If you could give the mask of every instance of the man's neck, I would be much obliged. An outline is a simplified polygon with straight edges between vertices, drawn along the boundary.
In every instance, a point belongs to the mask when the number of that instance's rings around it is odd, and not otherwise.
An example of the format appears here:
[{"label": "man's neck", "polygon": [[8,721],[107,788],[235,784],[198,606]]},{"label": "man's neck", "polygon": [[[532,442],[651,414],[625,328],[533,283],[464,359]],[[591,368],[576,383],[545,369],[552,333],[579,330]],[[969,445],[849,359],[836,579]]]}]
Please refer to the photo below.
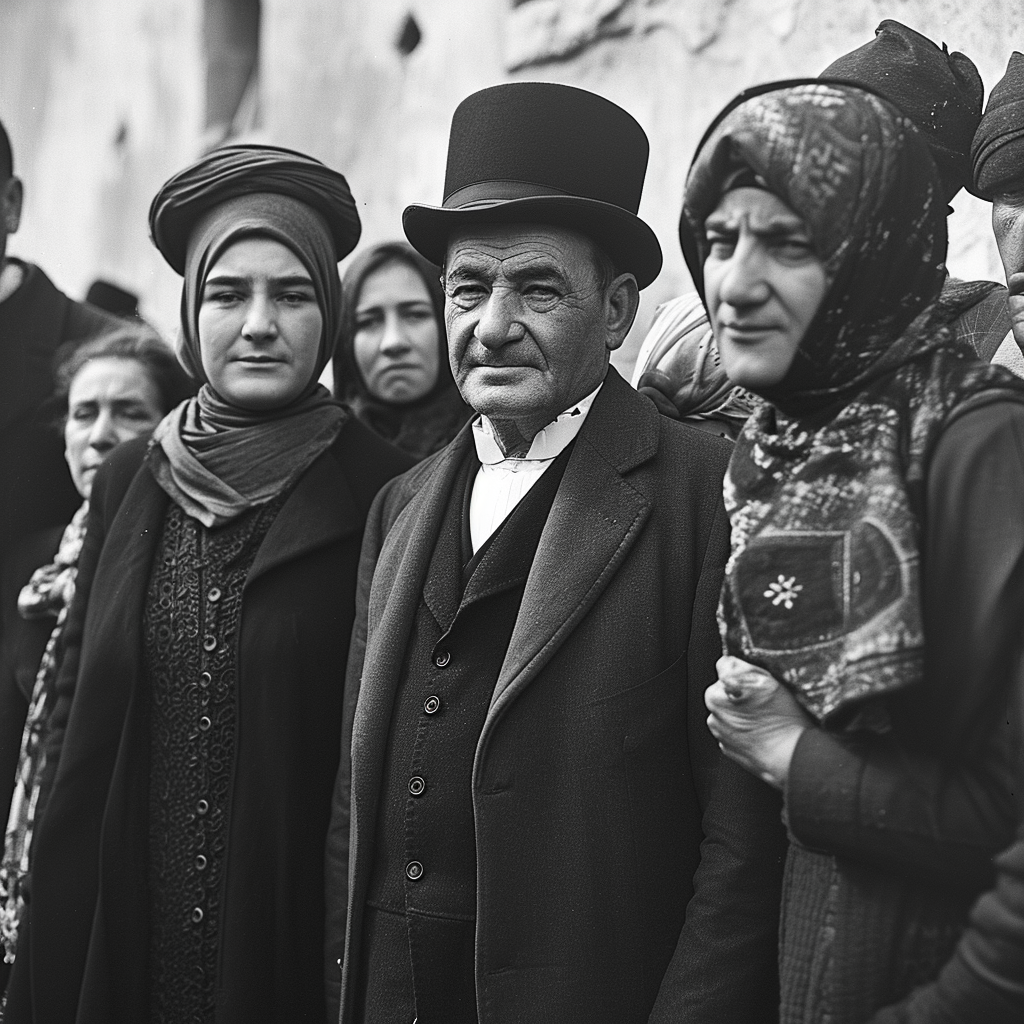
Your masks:
[{"label": "man's neck", "polygon": [[22,284],[24,277],[24,271],[19,264],[8,259],[4,259],[0,264],[0,302],[6,301]]}]

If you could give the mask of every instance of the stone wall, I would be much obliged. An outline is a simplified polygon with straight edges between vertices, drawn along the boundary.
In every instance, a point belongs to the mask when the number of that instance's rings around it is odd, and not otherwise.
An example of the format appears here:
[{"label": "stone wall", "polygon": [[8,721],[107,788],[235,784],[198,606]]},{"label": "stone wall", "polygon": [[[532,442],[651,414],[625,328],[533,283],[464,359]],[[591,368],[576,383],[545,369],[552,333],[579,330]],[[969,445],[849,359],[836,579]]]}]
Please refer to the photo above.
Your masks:
[{"label": "stone wall", "polygon": [[[1024,48],[1024,6],[1017,0],[749,0],[262,0],[259,71],[234,128],[242,136],[304,149],[346,172],[360,205],[366,243],[401,235],[400,210],[411,201],[440,202],[448,124],[456,104],[472,90],[507,80],[553,80],[592,89],[627,107],[645,127],[652,144],[642,212],[662,240],[666,261],[661,278],[644,293],[640,320],[618,362],[627,369],[657,303],[690,287],[675,235],[682,187],[693,148],[713,114],[738,90],[755,82],[818,73],[838,55],[870,39],[879,20],[892,16],[974,58],[989,88],[1001,76],[1012,47]],[[223,0],[5,0],[0,7],[0,114],[13,135],[28,197],[23,230],[11,241],[12,252],[40,261],[66,290],[79,294],[99,272],[143,293],[145,311],[166,331],[174,329],[178,282],[156,257],[146,237],[145,211],[159,181],[201,152],[207,123],[204,11]],[[959,276],[1000,276],[988,227],[986,205],[962,193],[951,221],[950,268]]]}]

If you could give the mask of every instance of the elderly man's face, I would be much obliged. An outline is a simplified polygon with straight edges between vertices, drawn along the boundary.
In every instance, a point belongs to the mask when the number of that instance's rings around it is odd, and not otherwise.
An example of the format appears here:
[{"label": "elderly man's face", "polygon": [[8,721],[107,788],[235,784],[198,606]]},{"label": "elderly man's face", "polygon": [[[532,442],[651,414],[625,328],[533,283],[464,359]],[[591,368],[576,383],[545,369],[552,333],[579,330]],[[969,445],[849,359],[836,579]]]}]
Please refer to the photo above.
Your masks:
[{"label": "elderly man's face", "polygon": [[446,318],[451,366],[464,400],[491,419],[514,420],[527,440],[564,410],[596,388],[605,375],[610,351],[622,343],[636,310],[636,301],[623,311],[622,286],[635,297],[637,288],[631,275],[623,275],[606,287],[594,246],[587,238],[573,231],[546,225],[481,225],[450,239],[445,271]]},{"label": "elderly man's face", "polygon": [[1009,304],[1015,337],[1019,343],[1024,341],[1024,191],[998,197],[992,204],[992,224],[1009,291]]}]

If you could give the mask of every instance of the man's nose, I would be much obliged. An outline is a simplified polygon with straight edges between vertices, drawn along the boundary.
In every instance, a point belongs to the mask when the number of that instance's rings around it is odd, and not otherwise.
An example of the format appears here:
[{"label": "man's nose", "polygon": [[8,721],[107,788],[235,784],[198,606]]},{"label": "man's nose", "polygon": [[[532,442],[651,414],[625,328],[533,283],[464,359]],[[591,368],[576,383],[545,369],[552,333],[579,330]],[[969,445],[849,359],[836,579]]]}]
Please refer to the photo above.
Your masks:
[{"label": "man's nose", "polygon": [[518,297],[511,289],[493,289],[480,308],[480,313],[475,332],[477,338],[486,348],[497,349],[512,341],[520,340],[524,333],[517,321],[519,310]]},{"label": "man's nose", "polygon": [[741,308],[759,305],[767,300],[770,294],[770,288],[766,273],[767,268],[763,248],[756,240],[741,237],[728,262],[723,275],[719,292],[720,300],[734,307]]},{"label": "man's nose", "polygon": [[254,295],[248,305],[242,330],[242,335],[250,340],[257,341],[270,339],[277,336],[277,328],[276,307],[269,297],[260,295]]},{"label": "man's nose", "polygon": [[380,347],[381,352],[390,355],[396,355],[408,350],[410,346],[405,326],[398,314],[389,314],[384,318],[383,329]]}]

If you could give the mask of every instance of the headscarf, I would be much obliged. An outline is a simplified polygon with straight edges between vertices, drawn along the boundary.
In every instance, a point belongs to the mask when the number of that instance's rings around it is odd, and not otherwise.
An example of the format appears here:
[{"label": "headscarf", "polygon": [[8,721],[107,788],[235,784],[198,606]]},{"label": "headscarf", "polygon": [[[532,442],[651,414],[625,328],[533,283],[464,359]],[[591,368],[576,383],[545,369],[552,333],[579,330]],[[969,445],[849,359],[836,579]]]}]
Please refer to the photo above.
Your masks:
[{"label": "headscarf", "polygon": [[[360,253],[349,265],[342,280],[342,308],[340,338],[334,361],[334,391],[336,397],[350,406],[359,419],[380,435],[418,460],[437,451],[450,441],[473,413],[462,399],[451,371],[447,348],[444,315],[444,294],[439,281],[440,269],[429,262],[403,240],[374,245]],[[428,393],[413,401],[399,404],[386,402],[370,392],[359,368],[354,352],[358,304],[364,283],[371,274],[395,262],[408,266],[421,278],[428,293],[438,331],[438,376]]]},{"label": "headscarf", "polygon": [[[184,273],[178,353],[183,366],[203,385],[197,397],[171,411],[154,432],[148,462],[159,484],[182,509],[208,527],[220,525],[286,491],[337,436],[346,417],[317,379],[335,350],[340,322],[340,284],[336,262],[354,246],[359,234],[358,217],[345,178],[309,157],[272,147],[238,146],[215,152],[170,179],[157,194],[150,209],[151,236],[170,264]],[[207,382],[201,359],[198,319],[206,277],[222,255],[238,240],[256,236],[277,240],[296,255],[310,274],[323,323],[315,369],[306,389],[295,401],[280,409],[252,411],[232,406]]]},{"label": "headscarf", "polygon": [[0,863],[0,937],[5,962],[12,963],[16,953],[19,929],[25,906],[25,881],[29,873],[29,860],[42,780],[46,763],[45,728],[58,665],[57,649],[75,592],[79,558],[85,537],[89,505],[85,501],[64,531],[54,561],[36,570],[19,595],[18,608],[22,618],[33,619],[52,617],[56,620],[45,648],[37,671],[22,737],[17,773],[5,836],[3,859]]},{"label": "headscarf", "polygon": [[718,206],[726,179],[745,167],[804,220],[825,270],[829,290],[783,381],[758,393],[786,412],[797,416],[825,407],[907,358],[909,343],[900,338],[916,316],[938,296],[945,278],[946,219],[933,160],[908,118],[881,98],[853,87],[806,83],[753,96],[727,114],[701,146],[688,175],[680,233],[685,259],[699,293],[703,296],[703,266],[708,250],[703,221]]},{"label": "headscarf", "polygon": [[737,434],[758,401],[750,393],[732,384],[722,368],[720,354],[703,304],[698,293],[689,293],[666,302],[659,307],[642,347],[635,383],[637,390],[648,395],[663,412],[679,419],[723,419]]},{"label": "headscarf", "polygon": [[874,40],[840,57],[822,72],[822,79],[842,79],[877,92],[904,113],[922,134],[940,172],[945,201],[949,202],[961,188],[972,188],[970,149],[972,140],[981,117],[984,88],[981,77],[973,61],[961,52],[949,52],[945,44],[940,47],[927,37],[892,19],[885,19],[877,26]]},{"label": "headscarf", "polygon": [[754,411],[737,440],[723,488],[733,544],[718,614],[726,651],[763,667],[790,688],[799,702],[817,721],[884,729],[884,707],[865,699],[920,682],[923,670],[920,558],[928,460],[949,419],[974,405],[1009,397],[1024,401],[1024,388],[1005,369],[981,363],[954,340],[943,313],[930,306],[944,281],[945,215],[935,167],[920,137],[896,109],[871,94],[847,87],[798,85],[763,93],[738,105],[723,117],[698,152],[688,180],[681,233],[690,270],[701,285],[707,248],[702,224],[739,168],[747,168],[803,219],[826,272],[827,292],[782,383],[760,391],[771,402]]},{"label": "headscarf", "polygon": [[992,90],[983,116],[976,132],[971,148],[974,182],[977,193],[990,201],[1002,193],[1024,190],[1024,54],[1014,51],[1011,55],[1004,76]]}]

